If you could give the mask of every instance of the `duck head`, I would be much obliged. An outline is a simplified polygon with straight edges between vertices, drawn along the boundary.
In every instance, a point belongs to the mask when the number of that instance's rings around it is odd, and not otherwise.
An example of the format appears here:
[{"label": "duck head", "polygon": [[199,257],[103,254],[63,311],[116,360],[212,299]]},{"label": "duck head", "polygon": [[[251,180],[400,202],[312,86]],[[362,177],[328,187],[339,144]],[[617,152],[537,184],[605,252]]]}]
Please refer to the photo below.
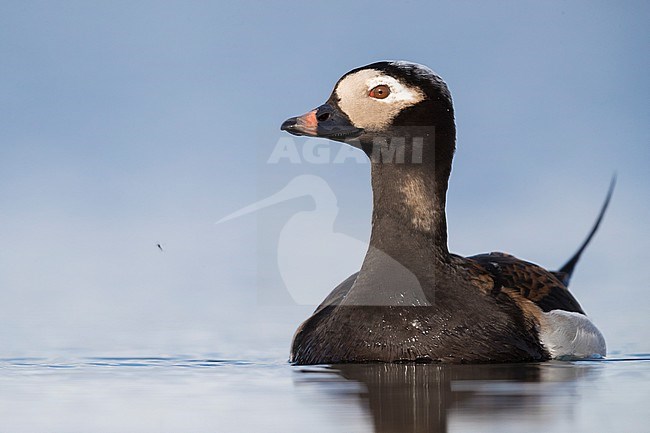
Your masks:
[{"label": "duck head", "polygon": [[281,129],[295,135],[321,137],[344,142],[363,149],[369,156],[377,143],[396,137],[414,138],[421,137],[427,142],[440,138],[444,147],[453,154],[455,134],[453,107],[450,93],[444,81],[430,69],[419,64],[402,61],[382,61],[354,69],[340,78],[326,103],[306,114],[288,119],[282,124]]}]

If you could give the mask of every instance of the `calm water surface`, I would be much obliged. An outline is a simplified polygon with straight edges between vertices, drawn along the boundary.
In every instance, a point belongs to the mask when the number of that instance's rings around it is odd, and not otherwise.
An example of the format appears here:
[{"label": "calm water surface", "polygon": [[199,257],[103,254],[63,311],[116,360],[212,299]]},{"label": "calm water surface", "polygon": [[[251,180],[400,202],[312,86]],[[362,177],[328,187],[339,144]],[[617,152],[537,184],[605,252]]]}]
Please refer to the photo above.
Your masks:
[{"label": "calm water surface", "polygon": [[650,432],[650,355],[614,355],[606,360],[592,361],[472,366],[408,365],[346,365],[303,367],[288,365],[285,360],[250,361],[195,357],[119,358],[93,357],[70,359],[18,358],[0,359],[0,432],[401,432]]}]

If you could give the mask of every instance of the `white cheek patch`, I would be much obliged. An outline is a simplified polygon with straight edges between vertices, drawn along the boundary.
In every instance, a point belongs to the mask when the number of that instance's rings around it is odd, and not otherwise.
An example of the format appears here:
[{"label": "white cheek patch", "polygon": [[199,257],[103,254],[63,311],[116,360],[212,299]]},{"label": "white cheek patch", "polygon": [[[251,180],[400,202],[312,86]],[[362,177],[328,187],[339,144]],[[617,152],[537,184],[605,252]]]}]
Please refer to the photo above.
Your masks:
[{"label": "white cheek patch", "polygon": [[386,98],[380,99],[372,98],[379,102],[388,104],[405,103],[412,105],[422,100],[423,98],[422,92],[418,89],[407,87],[393,77],[383,75],[366,80],[367,94],[375,87],[381,85],[385,85],[389,87],[390,93]]},{"label": "white cheek patch", "polygon": [[[356,127],[365,129],[370,132],[383,130],[390,125],[394,118],[405,108],[417,104],[425,98],[424,94],[419,88],[407,86],[395,78],[384,74],[374,69],[366,69],[347,76],[340,81],[335,89],[335,93],[339,100],[338,105]],[[377,99],[369,96],[369,91],[379,85],[385,85],[389,87],[390,93],[385,99]]]}]

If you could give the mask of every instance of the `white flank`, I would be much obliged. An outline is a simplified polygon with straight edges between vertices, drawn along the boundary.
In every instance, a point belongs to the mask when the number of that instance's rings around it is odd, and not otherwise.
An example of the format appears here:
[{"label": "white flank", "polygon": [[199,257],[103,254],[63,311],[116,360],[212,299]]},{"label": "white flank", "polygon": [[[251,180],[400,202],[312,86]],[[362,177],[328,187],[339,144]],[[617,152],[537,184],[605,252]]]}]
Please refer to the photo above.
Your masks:
[{"label": "white flank", "polygon": [[573,359],[580,359],[605,356],[606,352],[606,345],[604,337],[592,322],[584,315],[578,313],[559,310],[553,310],[547,313],[543,313],[540,336],[541,342],[549,352],[552,358]]}]

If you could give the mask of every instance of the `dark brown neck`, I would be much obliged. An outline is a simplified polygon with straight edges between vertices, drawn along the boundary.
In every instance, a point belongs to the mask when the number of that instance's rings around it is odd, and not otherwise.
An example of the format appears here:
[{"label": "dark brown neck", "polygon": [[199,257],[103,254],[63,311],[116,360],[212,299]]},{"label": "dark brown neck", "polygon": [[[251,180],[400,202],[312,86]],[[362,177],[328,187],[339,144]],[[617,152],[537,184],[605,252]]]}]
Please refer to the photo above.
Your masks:
[{"label": "dark brown neck", "polygon": [[[370,242],[371,249],[379,250],[417,274],[430,271],[431,267],[445,266],[449,261],[449,254],[447,244],[447,228],[445,210],[447,188],[453,154],[454,135],[443,136],[439,135],[432,135],[423,142],[422,159],[414,161],[408,154],[413,151],[407,144],[407,150],[404,160],[387,162],[382,158],[372,158],[372,178],[373,200],[372,232]],[[451,149],[450,152],[442,152],[436,157],[436,149]],[[445,140],[450,142],[439,142]]]}]

